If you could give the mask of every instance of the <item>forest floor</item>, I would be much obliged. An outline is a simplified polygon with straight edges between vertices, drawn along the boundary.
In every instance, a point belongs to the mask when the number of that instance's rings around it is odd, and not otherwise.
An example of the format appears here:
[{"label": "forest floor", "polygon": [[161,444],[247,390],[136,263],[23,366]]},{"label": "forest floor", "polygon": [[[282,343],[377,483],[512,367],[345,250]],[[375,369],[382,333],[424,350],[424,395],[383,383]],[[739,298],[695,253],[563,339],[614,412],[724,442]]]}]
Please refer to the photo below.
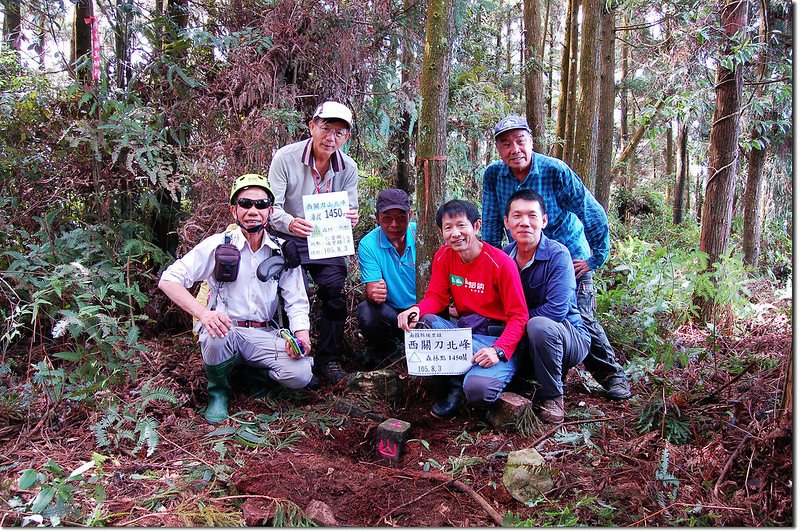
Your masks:
[{"label": "forest floor", "polygon": [[[626,365],[636,395],[629,401],[611,402],[583,369],[571,369],[566,380],[567,419],[557,428],[527,415],[512,430],[500,430],[487,423],[484,410],[464,408],[456,418],[438,422],[427,413],[436,396],[426,380],[405,375],[404,364],[394,364],[401,387],[388,402],[359,394],[357,382],[324,385],[316,392],[276,390],[259,399],[240,393],[231,398],[231,419],[216,428],[207,424],[202,415],[206,380],[196,344],[190,334],[146,339],[138,381],[120,383],[95,395],[113,394],[120,411],[136,403],[144,388],[168,390],[178,402],[154,401],[127,420],[96,409],[88,402],[39,400],[24,407],[5,404],[0,412],[0,496],[4,501],[0,526],[16,526],[32,514],[21,505],[49,488],[67,509],[61,524],[120,526],[281,526],[309,524],[308,520],[341,526],[447,526],[486,527],[521,524],[529,526],[793,526],[793,428],[791,416],[780,408],[792,348],[791,301],[784,300],[715,338],[688,326],[674,333],[669,341],[713,354],[667,370],[645,358]],[[533,447],[546,459],[555,487],[524,503],[513,499],[502,483],[508,452]],[[411,424],[411,436],[396,466],[380,465],[376,449],[376,429],[382,418],[398,418]],[[156,422],[157,444],[136,450],[135,422],[145,414]],[[42,473],[39,484],[20,488],[19,478],[28,467]],[[341,398],[363,407],[369,414],[345,413],[335,406]],[[512,382],[511,391],[530,396],[526,381]],[[84,464],[90,473],[68,480],[69,473]],[[118,445],[100,447],[98,432]],[[35,361],[42,353],[26,353]]]}]

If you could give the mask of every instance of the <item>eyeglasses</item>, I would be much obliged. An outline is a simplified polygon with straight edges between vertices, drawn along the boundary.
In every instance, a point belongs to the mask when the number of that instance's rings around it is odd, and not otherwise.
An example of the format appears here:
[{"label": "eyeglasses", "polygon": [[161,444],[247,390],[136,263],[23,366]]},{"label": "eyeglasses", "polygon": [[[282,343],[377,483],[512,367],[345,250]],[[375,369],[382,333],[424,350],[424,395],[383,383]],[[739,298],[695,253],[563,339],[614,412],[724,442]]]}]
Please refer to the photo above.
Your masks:
[{"label": "eyeglasses", "polygon": [[345,129],[339,129],[337,130],[331,129],[325,126],[318,126],[318,128],[322,133],[323,137],[327,137],[332,134],[334,135],[335,139],[340,141],[345,139],[345,137],[349,134],[349,130]]},{"label": "eyeglasses", "polygon": [[255,200],[247,198],[239,198],[237,201],[237,205],[245,209],[249,209],[255,206],[259,210],[263,210],[268,209],[271,205],[271,201],[267,199],[261,199]]},{"label": "eyeglasses", "polygon": [[398,216],[394,216],[383,213],[379,213],[379,221],[384,224],[391,225],[394,223],[401,225],[409,220],[406,214]]}]

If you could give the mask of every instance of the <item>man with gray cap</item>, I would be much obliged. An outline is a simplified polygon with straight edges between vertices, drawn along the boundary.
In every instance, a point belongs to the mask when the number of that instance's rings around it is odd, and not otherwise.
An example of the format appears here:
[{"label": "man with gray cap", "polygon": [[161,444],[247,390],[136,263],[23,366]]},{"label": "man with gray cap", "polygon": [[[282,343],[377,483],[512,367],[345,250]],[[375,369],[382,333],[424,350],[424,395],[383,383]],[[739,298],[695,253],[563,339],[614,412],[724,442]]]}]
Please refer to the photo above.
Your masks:
[{"label": "man with gray cap", "polygon": [[340,151],[351,135],[353,117],[349,107],[334,101],[326,101],[317,107],[308,125],[311,138],[285,146],[277,151],[270,166],[268,180],[275,197],[271,225],[274,234],[286,240],[294,240],[301,255],[303,270],[312,277],[317,286],[322,308],[319,330],[319,341],[314,369],[329,381],[338,382],[348,375],[340,366],[341,354],[344,348],[344,328],[347,311],[344,289],[347,272],[345,257],[310,260],[308,253],[307,237],[311,235],[314,227],[304,216],[303,195],[344,191],[348,192],[349,210],[344,213],[354,227],[358,221],[358,204],[357,191],[358,169],[355,161]]},{"label": "man with gray cap", "polygon": [[402,355],[402,332],[397,326],[397,314],[416,303],[416,250],[415,246],[416,224],[410,222],[413,213],[408,194],[403,190],[393,188],[382,191],[377,198],[375,215],[378,225],[359,242],[358,255],[361,279],[365,286],[366,300],[359,304],[356,312],[361,333],[368,345],[364,364],[371,367],[378,366]]},{"label": "man with gray cap", "polygon": [[550,224],[543,230],[546,236],[561,243],[569,249],[577,281],[577,295],[578,309],[591,337],[591,345],[589,353],[583,362],[585,367],[606,390],[609,399],[628,399],[632,394],[623,369],[616,360],[614,351],[602,327],[594,317],[595,298],[592,272],[602,266],[606,260],[610,249],[607,214],[574,171],[563,161],[534,152],[531,131],[524,117],[510,115],[498,122],[494,130],[495,144],[501,159],[490,164],[484,172],[483,191],[483,241],[501,248],[504,228],[503,221],[504,208],[512,194],[518,190],[532,189],[543,197]]}]

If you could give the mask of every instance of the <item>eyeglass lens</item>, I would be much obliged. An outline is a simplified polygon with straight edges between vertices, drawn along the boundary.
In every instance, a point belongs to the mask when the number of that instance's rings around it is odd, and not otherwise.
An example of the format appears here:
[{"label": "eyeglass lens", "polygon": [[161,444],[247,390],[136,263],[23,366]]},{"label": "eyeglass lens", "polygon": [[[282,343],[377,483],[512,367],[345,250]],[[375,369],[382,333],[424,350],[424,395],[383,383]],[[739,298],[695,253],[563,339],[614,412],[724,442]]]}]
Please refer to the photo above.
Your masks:
[{"label": "eyeglass lens", "polygon": [[320,126],[320,129],[325,137],[331,134],[333,134],[337,140],[341,140],[345,138],[349,131],[342,129],[335,130],[324,126]]},{"label": "eyeglass lens", "polygon": [[254,205],[257,209],[262,210],[269,208],[271,204],[269,200],[264,199],[254,200],[247,198],[241,198],[237,200],[237,204],[241,207],[245,209],[251,209]]}]

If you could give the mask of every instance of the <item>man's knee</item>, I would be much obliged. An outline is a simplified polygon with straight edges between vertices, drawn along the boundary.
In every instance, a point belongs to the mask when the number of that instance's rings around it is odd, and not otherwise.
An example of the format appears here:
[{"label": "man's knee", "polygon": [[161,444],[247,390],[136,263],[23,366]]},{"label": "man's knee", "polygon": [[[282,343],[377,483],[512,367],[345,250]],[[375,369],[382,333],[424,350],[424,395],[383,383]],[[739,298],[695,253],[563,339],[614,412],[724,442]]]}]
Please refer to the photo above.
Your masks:
[{"label": "man's knee", "polygon": [[537,316],[530,319],[526,326],[527,335],[531,345],[539,346],[551,342],[553,338],[557,337],[559,333],[557,323],[547,317]]},{"label": "man's knee", "polygon": [[358,304],[356,308],[356,316],[359,327],[362,331],[371,329],[374,325],[377,313],[374,305],[368,301],[365,300]]},{"label": "man's knee", "polygon": [[442,318],[436,314],[425,314],[420,318],[420,322],[424,328],[432,329],[433,328],[437,328],[437,324],[439,324],[442,320]]},{"label": "man's knee", "polygon": [[232,330],[222,337],[211,337],[207,332],[203,331],[200,335],[198,341],[201,347],[201,352],[204,363],[208,365],[218,365],[234,357],[235,351],[233,344],[233,339],[234,331]]},{"label": "man's knee", "polygon": [[478,406],[485,406],[494,403],[498,398],[504,387],[503,383],[499,379],[483,376],[469,376],[464,383],[464,390],[466,401],[470,404]]}]

